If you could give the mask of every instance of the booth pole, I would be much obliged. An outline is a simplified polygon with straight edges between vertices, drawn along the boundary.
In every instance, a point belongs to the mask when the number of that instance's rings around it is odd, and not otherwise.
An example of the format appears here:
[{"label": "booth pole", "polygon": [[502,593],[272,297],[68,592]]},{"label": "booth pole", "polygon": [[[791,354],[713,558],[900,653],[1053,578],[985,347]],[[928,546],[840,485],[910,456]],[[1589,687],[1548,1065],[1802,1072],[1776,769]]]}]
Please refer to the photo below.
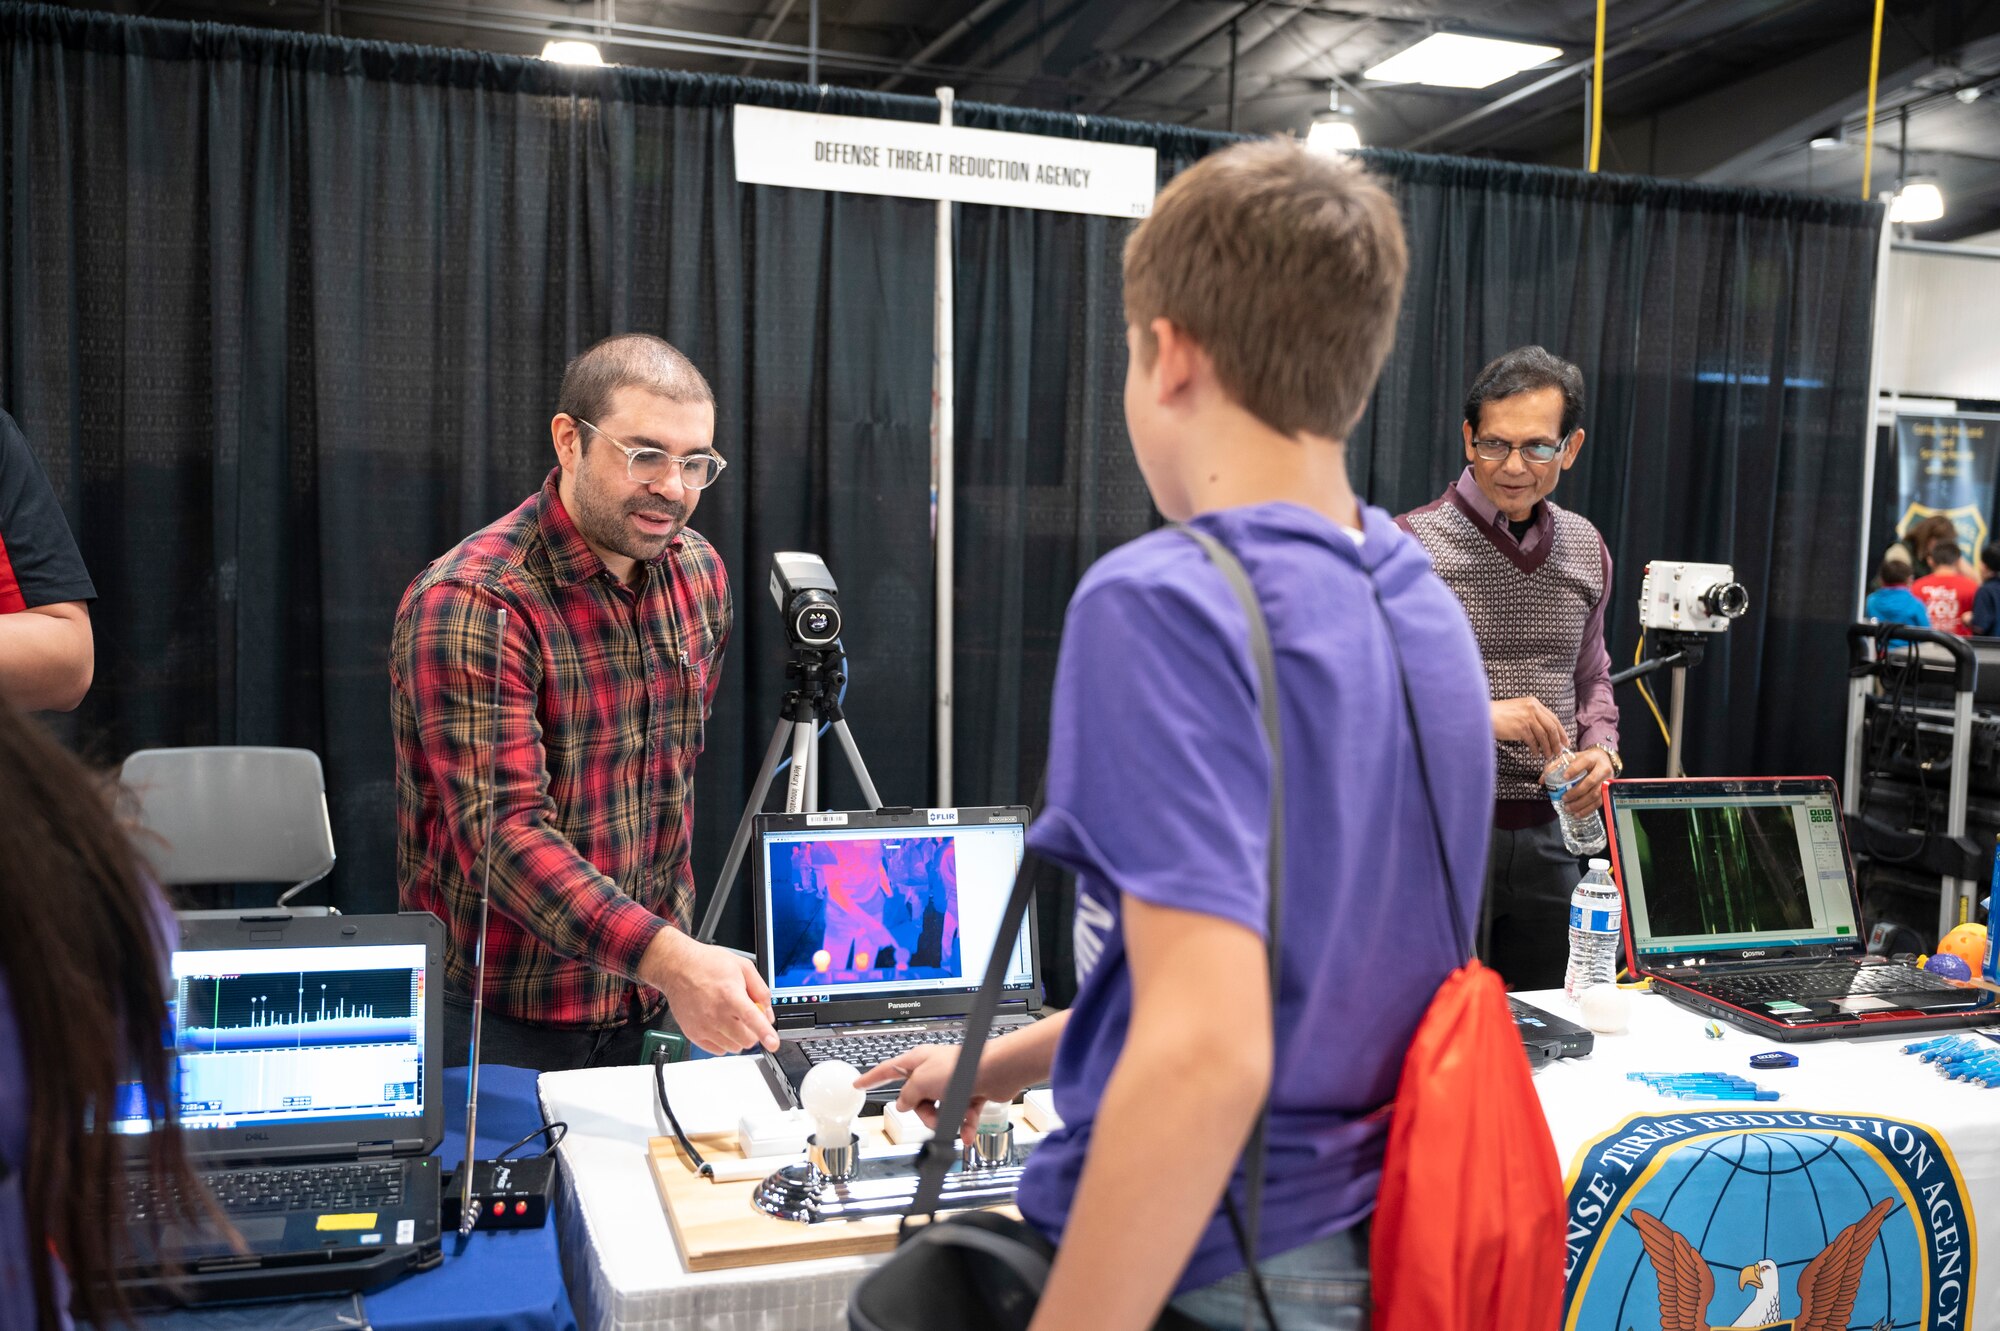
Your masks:
[{"label": "booth pole", "polygon": [[[955,559],[954,392],[952,202],[937,201],[934,313],[933,444],[932,476],[935,589],[935,653],[936,807],[952,807],[954,602]],[[939,87],[940,125],[951,126],[954,89]]]},{"label": "booth pole", "polygon": [[[1888,198],[1885,194],[1884,214],[1878,239],[1877,265],[1872,314],[1870,372],[1866,405],[1859,532],[1861,537],[1855,611],[1855,620],[1863,619],[1871,569],[1871,522],[1881,393],[1888,325],[1889,276],[1893,227],[1888,220]],[[1854,792],[1848,791],[1850,803],[1857,798]]]}]

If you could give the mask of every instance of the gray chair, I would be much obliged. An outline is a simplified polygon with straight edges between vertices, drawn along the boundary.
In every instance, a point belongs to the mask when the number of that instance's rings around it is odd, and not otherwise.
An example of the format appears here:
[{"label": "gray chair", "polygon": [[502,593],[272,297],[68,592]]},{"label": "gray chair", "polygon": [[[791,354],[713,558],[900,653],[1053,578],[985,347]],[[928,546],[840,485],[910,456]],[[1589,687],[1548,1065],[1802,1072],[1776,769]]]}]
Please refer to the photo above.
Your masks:
[{"label": "gray chair", "polygon": [[[128,756],[119,777],[135,803],[145,852],[159,880],[165,884],[289,883],[276,905],[287,910],[293,897],[331,872],[335,856],[320,759],[310,750],[274,747],[214,746],[141,750]],[[323,907],[294,913],[325,913]]]}]

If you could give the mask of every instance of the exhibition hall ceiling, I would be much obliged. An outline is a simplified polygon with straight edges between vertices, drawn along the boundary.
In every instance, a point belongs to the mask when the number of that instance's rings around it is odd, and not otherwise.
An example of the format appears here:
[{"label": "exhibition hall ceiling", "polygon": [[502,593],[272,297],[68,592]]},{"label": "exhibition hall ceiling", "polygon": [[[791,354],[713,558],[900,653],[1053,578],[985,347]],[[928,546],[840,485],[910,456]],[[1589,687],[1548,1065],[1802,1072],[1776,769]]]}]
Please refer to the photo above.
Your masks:
[{"label": "exhibition hall ceiling", "polygon": [[[967,99],[1247,132],[1304,131],[1316,115],[1348,119],[1364,144],[1576,166],[1583,163],[1593,0],[816,0],[225,0],[91,0],[100,9],[537,55],[552,36],[596,40],[607,61],[783,79],[807,78],[815,8],[820,81],[921,94],[946,83]],[[1871,5],[1862,0],[1610,0],[1602,169],[1859,196]],[[2000,228],[2000,0],[1896,0],[1884,28],[1873,187],[1878,194],[1910,176],[1936,182],[1947,201],[1944,218],[1913,229],[1918,238],[1951,239]],[[1365,71],[1437,32],[1525,41],[1559,49],[1548,62],[1477,89],[1375,81]]]}]

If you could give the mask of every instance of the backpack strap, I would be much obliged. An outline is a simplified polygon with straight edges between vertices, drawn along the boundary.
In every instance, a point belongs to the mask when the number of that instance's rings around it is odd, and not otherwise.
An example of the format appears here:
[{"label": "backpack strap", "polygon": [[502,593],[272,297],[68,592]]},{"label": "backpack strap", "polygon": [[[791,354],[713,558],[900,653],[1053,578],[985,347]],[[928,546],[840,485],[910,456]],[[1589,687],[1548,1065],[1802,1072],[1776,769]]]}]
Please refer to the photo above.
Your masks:
[{"label": "backpack strap", "polygon": [[[1284,865],[1284,767],[1277,678],[1268,626],[1249,576],[1234,552],[1212,535],[1191,526],[1177,525],[1173,529],[1196,542],[1225,579],[1243,609],[1248,623],[1250,652],[1257,673],[1260,717],[1270,755],[1271,769],[1267,843],[1267,966],[1274,1043],[1276,1038],[1276,1009],[1280,985],[1282,900]],[[1225,1207],[1254,1292],[1268,1326],[1278,1331],[1257,1258],[1270,1106],[1268,1091],[1245,1149],[1245,1213],[1239,1217],[1225,1187]]]}]

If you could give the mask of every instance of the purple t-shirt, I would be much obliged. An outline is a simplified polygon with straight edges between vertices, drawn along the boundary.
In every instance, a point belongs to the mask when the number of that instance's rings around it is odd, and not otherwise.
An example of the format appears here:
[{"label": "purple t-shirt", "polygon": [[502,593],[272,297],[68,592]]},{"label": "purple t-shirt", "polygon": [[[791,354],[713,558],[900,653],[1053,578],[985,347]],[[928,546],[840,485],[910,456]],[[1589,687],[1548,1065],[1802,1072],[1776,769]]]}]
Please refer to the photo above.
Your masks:
[{"label": "purple t-shirt", "polygon": [[[1456,910],[1470,939],[1483,875],[1492,794],[1491,733],[1485,675],[1464,613],[1417,543],[1377,508],[1363,510],[1363,541],[1305,507],[1276,503],[1203,515],[1194,524],[1225,542],[1247,567],[1274,639],[1287,784],[1282,973],[1260,1254],[1270,1256],[1352,1226],[1372,1213],[1392,1100],[1407,1046],[1435,990],[1460,959],[1447,911]],[[1057,1109],[1066,1125],[1036,1148],[1017,1199],[1024,1215],[1058,1240],[1083,1167],[1100,1101],[1124,1042],[1133,997],[1121,926],[1124,893],[1157,905],[1210,913],[1266,934],[1270,756],[1259,721],[1245,616],[1221,575],[1188,537],[1158,531],[1116,550],[1089,570],[1068,608],[1054,694],[1046,810],[1030,831],[1033,848],[1077,873],[1075,952],[1080,988],[1052,1070]],[[1388,640],[1369,585],[1371,572],[1395,631],[1420,725],[1452,874],[1446,886]],[[1177,1286],[1177,1293],[1209,1284],[1243,1265],[1219,1208]]]}]

